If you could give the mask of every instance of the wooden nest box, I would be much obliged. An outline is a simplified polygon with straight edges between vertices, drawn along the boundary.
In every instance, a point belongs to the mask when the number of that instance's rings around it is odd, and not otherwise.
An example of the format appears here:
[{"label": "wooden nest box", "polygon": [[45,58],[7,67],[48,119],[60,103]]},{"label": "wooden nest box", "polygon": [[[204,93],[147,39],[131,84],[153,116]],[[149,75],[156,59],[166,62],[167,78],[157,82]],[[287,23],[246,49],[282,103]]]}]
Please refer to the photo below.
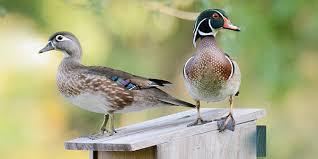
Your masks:
[{"label": "wooden nest box", "polygon": [[[83,137],[64,142],[66,150],[86,150],[90,151],[90,158],[93,159],[256,159],[257,156],[266,156],[266,126],[256,126],[256,120],[265,116],[266,112],[262,109],[235,109],[233,114],[236,121],[236,126],[234,132],[227,130],[223,132],[217,131],[217,122],[211,122],[200,126],[187,127],[188,124],[196,119],[196,110],[190,110],[170,115],[128,126],[117,129],[118,133],[112,136],[93,140]],[[202,118],[211,120],[220,118],[228,113],[228,109],[202,109]]]}]

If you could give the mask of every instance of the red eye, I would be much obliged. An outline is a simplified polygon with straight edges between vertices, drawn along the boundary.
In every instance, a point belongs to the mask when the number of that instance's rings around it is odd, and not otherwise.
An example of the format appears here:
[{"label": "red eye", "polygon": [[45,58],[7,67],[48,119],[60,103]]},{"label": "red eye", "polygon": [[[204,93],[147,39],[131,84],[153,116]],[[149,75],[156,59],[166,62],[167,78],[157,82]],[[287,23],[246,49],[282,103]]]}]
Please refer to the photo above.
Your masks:
[{"label": "red eye", "polygon": [[220,17],[218,13],[213,13],[212,16],[213,19],[218,19]]}]

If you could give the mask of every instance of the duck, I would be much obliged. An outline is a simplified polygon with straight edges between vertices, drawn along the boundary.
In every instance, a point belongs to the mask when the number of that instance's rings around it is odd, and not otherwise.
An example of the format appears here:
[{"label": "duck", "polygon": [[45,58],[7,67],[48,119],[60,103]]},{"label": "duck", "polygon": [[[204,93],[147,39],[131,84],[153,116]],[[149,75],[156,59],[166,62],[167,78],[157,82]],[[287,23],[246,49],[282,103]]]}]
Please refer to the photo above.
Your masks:
[{"label": "duck", "polygon": [[147,78],[131,74],[123,71],[101,66],[86,66],[81,63],[82,57],[82,49],[78,38],[70,32],[61,31],[55,33],[50,36],[47,45],[39,51],[39,54],[53,50],[61,51],[64,55],[59,65],[56,77],[56,81],[58,90],[63,97],[72,104],[88,111],[97,113],[104,114],[104,119],[99,133],[88,136],[92,139],[96,139],[106,135],[110,136],[117,132],[114,127],[114,113],[123,113],[136,111],[140,111],[145,109],[166,106],[182,106],[195,108],[195,105],[175,98],[162,90],[158,87],[163,87],[171,84],[171,82],[164,80],[151,78]]},{"label": "duck", "polygon": [[240,31],[239,27],[232,24],[224,10],[220,9],[208,9],[201,12],[196,19],[193,31],[193,37],[192,41],[195,48],[195,52],[185,63],[183,69],[183,80],[188,91],[191,97],[194,99],[197,110],[197,116],[196,120],[187,126],[192,126],[204,124],[212,121],[202,119],[200,112],[200,101],[213,102],[219,102],[228,99],[230,104],[229,114],[217,120],[218,130],[223,131],[227,129],[234,131],[235,127],[235,121],[233,117],[233,113],[234,97],[238,95],[241,81],[241,73],[238,64],[226,53],[221,49],[217,43],[216,38],[218,31],[225,29],[235,31]]}]

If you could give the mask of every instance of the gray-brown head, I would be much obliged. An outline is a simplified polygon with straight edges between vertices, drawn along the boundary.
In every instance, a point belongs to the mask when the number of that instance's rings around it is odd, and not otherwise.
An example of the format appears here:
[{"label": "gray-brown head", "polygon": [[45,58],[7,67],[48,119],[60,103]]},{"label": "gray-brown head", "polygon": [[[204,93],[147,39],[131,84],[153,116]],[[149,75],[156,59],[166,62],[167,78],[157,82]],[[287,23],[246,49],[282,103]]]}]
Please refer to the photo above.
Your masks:
[{"label": "gray-brown head", "polygon": [[80,61],[82,56],[82,50],[79,42],[77,38],[72,33],[68,32],[57,32],[50,36],[48,43],[44,48],[39,51],[39,53],[43,53],[52,50],[59,50],[63,52],[65,56],[63,57],[68,58],[75,60]]}]

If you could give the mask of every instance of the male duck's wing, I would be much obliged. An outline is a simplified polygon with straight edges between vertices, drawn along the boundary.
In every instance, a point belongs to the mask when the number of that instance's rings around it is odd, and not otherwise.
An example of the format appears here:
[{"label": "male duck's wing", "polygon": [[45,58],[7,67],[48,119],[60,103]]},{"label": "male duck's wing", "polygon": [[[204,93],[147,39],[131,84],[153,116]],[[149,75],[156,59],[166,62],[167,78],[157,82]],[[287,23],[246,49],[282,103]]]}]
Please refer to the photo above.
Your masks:
[{"label": "male duck's wing", "polygon": [[172,84],[168,81],[157,79],[146,78],[139,76],[133,75],[129,73],[122,71],[110,68],[98,66],[91,66],[86,69],[86,70],[89,74],[93,74],[106,77],[108,78],[127,89],[131,90],[134,89],[138,89],[154,87],[161,86],[165,86],[170,84]]}]

